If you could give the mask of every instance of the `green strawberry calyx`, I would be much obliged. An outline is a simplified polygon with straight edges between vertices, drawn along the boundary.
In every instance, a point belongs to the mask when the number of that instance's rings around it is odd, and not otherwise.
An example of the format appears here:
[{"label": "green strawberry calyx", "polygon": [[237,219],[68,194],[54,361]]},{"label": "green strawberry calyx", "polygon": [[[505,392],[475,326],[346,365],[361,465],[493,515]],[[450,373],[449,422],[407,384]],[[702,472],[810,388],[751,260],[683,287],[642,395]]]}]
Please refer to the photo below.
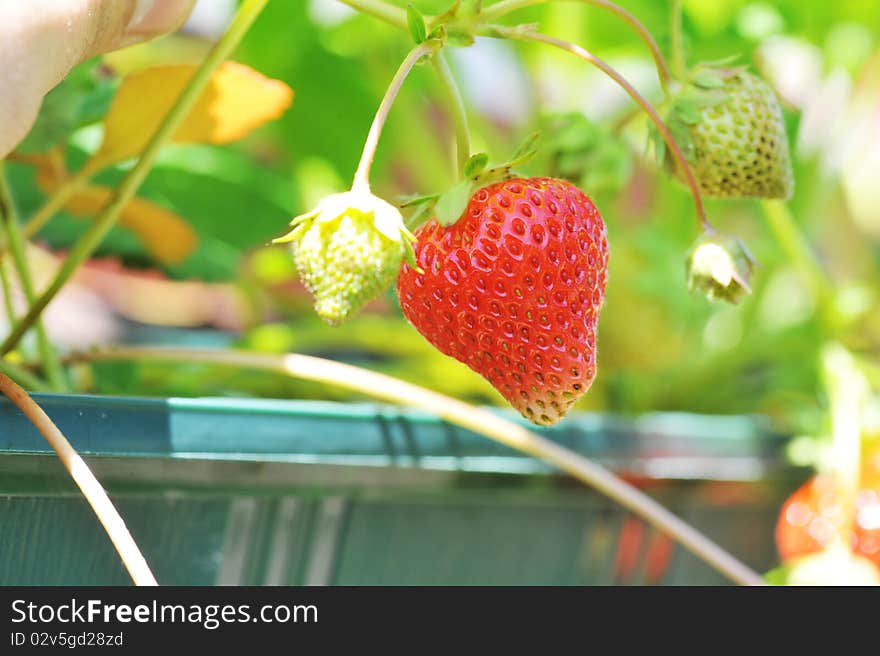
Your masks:
[{"label": "green strawberry calyx", "polygon": [[432,216],[443,226],[449,226],[458,221],[475,191],[490,184],[520,176],[513,170],[525,164],[535,157],[541,135],[539,131],[530,134],[507,161],[488,167],[490,157],[485,153],[478,153],[471,156],[464,165],[462,179],[445,191],[438,193],[413,196],[401,199],[399,208],[411,208],[413,211],[406,223],[414,230]]},{"label": "green strawberry calyx", "polygon": [[313,224],[320,224],[329,229],[340,223],[344,217],[348,217],[365,229],[373,229],[393,243],[404,243],[406,261],[415,268],[416,264],[412,245],[416,238],[406,226],[401,212],[393,205],[366,190],[351,190],[325,197],[310,211],[295,217],[290,224],[291,230],[284,235],[273,240],[272,244],[278,244],[295,242],[300,234]]},{"label": "green strawberry calyx", "polygon": [[711,300],[720,299],[736,304],[751,292],[749,281],[756,261],[740,239],[727,235],[705,233],[697,241],[689,253],[687,260],[688,286],[691,291],[699,291]]}]

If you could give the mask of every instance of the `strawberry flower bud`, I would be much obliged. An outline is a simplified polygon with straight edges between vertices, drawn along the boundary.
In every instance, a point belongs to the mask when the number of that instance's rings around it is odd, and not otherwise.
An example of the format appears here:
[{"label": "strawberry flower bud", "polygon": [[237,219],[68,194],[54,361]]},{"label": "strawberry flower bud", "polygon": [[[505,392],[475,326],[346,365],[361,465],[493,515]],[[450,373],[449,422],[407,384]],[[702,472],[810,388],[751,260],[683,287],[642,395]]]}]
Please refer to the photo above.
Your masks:
[{"label": "strawberry flower bud", "polygon": [[312,211],[292,219],[290,232],[272,243],[290,242],[295,264],[304,283],[314,297],[316,313],[333,326],[340,324],[369,301],[385,291],[393,282],[405,257],[413,263],[412,235],[404,224],[402,215],[396,207],[365,190],[354,190],[325,197]]},{"label": "strawberry flower bud", "polygon": [[751,290],[748,283],[755,261],[743,243],[736,237],[714,234],[704,234],[695,244],[687,258],[688,286],[691,291],[698,290],[711,300],[722,299],[735,304],[740,302]]}]

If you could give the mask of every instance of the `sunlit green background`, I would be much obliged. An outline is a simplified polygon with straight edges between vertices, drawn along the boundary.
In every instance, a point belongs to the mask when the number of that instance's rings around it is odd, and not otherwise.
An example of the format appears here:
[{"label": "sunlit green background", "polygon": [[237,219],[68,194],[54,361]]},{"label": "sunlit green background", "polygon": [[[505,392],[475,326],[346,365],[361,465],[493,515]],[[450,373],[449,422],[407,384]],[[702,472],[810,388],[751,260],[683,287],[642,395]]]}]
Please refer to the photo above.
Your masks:
[{"label": "sunlit green background", "polygon": [[[822,418],[816,354],[824,341],[811,297],[768,230],[756,201],[709,201],[708,213],[719,229],[740,235],[760,262],[752,296],[738,307],[715,304],[687,292],[683,258],[698,233],[690,195],[654,165],[644,121],[637,118],[616,131],[633,104],[579,60],[532,45],[479,42],[472,50],[452,53],[452,66],[465,91],[476,146],[500,161],[534,129],[544,128],[544,150],[523,172],[553,174],[553,150],[566,144],[553,134],[560,114],[588,116],[597,149],[586,159],[580,183],[601,209],[609,229],[611,264],[607,299],[600,323],[598,379],[578,408],[628,413],[662,410],[768,414],[793,431],[815,431]],[[247,299],[242,308],[188,329],[124,322],[124,336],[133,341],[241,345],[265,351],[298,351],[354,362],[478,403],[502,404],[501,398],[478,374],[433,350],[402,318],[392,291],[342,328],[328,328],[314,316],[285,249],[264,245],[285,230],[289,218],[350,183],[370,121],[391,76],[411,44],[406,35],[374,19],[345,12],[337,2],[273,1],[268,6],[234,57],[295,89],[293,107],[280,119],[233,146],[169,146],[140,193],[183,215],[199,232],[200,247],[184,264],[163,270],[172,279],[230,283]],[[796,191],[790,208],[841,290],[846,312],[863,313],[849,343],[875,354],[880,336],[880,314],[873,304],[878,278],[880,222],[880,4],[861,0],[756,2],[741,0],[686,1],[684,23],[690,63],[736,55],[774,83],[783,99],[795,161]],[[382,138],[372,182],[385,198],[443,189],[452,179],[452,134],[432,70],[418,67],[405,84]],[[107,365],[77,380],[81,388],[102,393],[347,398],[341,391],[260,374],[224,371],[203,366]],[[538,22],[545,31],[586,46],[619,68],[652,101],[663,101],[647,50],[626,25],[603,10],[575,3],[562,3],[512,14],[506,21]],[[172,37],[118,58],[121,62],[195,60],[204,49],[203,36]],[[118,227],[98,252],[133,269],[158,268],[131,234]],[[624,5],[644,22],[668,52],[668,5],[656,0],[625,0]],[[40,234],[53,248],[67,248],[84,228],[84,222],[63,215]],[[42,203],[28,167],[14,166],[14,183],[25,216]],[[507,86],[492,99],[472,80],[490,64]],[[75,165],[95,141],[94,127],[75,135],[67,157]],[[426,14],[440,11],[446,2],[415,2]],[[104,173],[103,181],[117,181],[125,171]],[[185,315],[165,323],[188,325]]]}]

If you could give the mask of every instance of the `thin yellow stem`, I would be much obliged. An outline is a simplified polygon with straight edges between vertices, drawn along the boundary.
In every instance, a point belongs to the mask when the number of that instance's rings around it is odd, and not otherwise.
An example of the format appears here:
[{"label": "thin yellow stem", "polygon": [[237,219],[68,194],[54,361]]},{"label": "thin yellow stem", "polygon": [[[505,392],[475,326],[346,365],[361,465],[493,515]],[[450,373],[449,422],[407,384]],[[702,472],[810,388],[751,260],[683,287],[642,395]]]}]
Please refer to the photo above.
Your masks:
[{"label": "thin yellow stem", "polygon": [[442,54],[438,53],[433,57],[432,62],[448,101],[453,120],[456,138],[457,174],[462,175],[466,164],[470,156],[470,136],[466,111],[460,92],[448,64]]},{"label": "thin yellow stem", "polygon": [[106,492],[83,459],[78,454],[54,423],[23,389],[5,374],[0,374],[0,392],[9,398],[34,425],[54,450],[102,524],[134,583],[139,586],[154,586],[158,584],[140,550]]},{"label": "thin yellow stem", "polygon": [[200,362],[270,371],[343,388],[391,402],[424,409],[452,423],[483,435],[511,448],[544,460],[609,497],[681,543],[686,548],[734,582],[746,585],[763,585],[761,577],[715,543],[652,499],[599,465],[515,423],[490,412],[401,380],[354,366],[315,357],[296,354],[282,355],[211,349],[196,349],[157,347],[117,347],[105,348],[69,356],[68,361],[80,362],[146,359],[156,361],[181,362]]}]

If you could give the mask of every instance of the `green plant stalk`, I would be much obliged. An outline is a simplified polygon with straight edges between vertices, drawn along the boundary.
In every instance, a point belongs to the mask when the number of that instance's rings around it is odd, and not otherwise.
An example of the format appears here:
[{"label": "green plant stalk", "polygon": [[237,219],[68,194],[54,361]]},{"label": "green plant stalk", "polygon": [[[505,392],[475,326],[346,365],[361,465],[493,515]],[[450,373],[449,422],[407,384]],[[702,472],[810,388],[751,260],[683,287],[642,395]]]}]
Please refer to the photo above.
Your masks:
[{"label": "green plant stalk", "polygon": [[714,229],[708,220],[697,180],[688,162],[668,128],[650,103],[619,73],[604,61],[578,45],[530,30],[525,31],[493,25],[486,28],[486,35],[526,41],[534,41],[553,46],[576,56],[598,68],[623,88],[648,116],[659,132],[679,168],[683,171],[694,202],[697,217],[703,231],[707,233],[715,233]]},{"label": "green plant stalk", "polygon": [[340,0],[341,2],[362,13],[370,15],[380,19],[403,30],[408,31],[406,12],[402,9],[381,0]]},{"label": "green plant stalk", "polygon": [[680,518],[603,467],[513,422],[491,412],[398,379],[351,365],[299,354],[272,354],[216,349],[196,349],[140,346],[130,347],[102,348],[67,357],[68,362],[116,361],[145,359],[152,361],[181,362],[199,362],[276,372],[284,375],[336,386],[390,402],[424,409],[450,422],[483,435],[508,447],[546,461],[610,498],[639,516],[659,530],[669,535],[708,564],[735,582],[746,585],[764,585],[763,579],[749,568]]},{"label": "green plant stalk", "polygon": [[[25,298],[29,306],[33,303],[35,297],[33,283],[25,253],[25,244],[22,236],[14,199],[6,177],[5,163],[0,159],[0,210],[7,243]],[[34,324],[38,350],[45,374],[54,390],[60,392],[69,391],[69,385],[55,350],[48,338],[43,321],[38,318]],[[11,313],[9,317],[11,327],[15,315]]]},{"label": "green plant stalk", "polygon": [[27,393],[8,376],[0,374],[0,392],[9,398],[32,423],[36,427],[56,453],[100,521],[135,584],[141,586],[154,586],[158,584],[140,550],[106,492],[88,466],[57,427],[40,407]]},{"label": "green plant stalk", "polygon": [[352,190],[370,192],[369,178],[379,139],[392,106],[407,76],[418,61],[424,56],[433,54],[440,46],[439,42],[430,40],[422,43],[413,48],[406,56],[393,77],[382,100],[369,130],[358,166],[353,179]]},{"label": "green plant stalk", "polygon": [[9,279],[9,275],[6,267],[1,257],[0,259],[0,283],[2,287],[4,295],[4,308],[6,312],[9,325],[11,326],[15,320],[15,310],[13,304],[12,287]]},{"label": "green plant stalk", "polygon": [[[622,7],[613,2],[606,0],[576,0],[576,1],[605,9],[611,12],[620,18],[634,29],[650,51],[655,64],[662,89],[668,95],[671,76],[668,64],[662,52],[650,31],[632,14]],[[528,7],[551,2],[556,0],[504,0],[492,5],[482,11],[481,18],[488,23],[512,12]]]},{"label": "green plant stalk", "polygon": [[684,53],[683,34],[683,4],[682,0],[672,0],[670,15],[670,29],[673,69],[675,74],[680,80],[684,80],[686,76],[686,65]]},{"label": "green plant stalk", "polygon": [[449,110],[452,115],[456,137],[457,171],[457,178],[462,175],[466,164],[470,156],[470,135],[467,116],[463,100],[449,66],[442,53],[437,53],[432,59],[432,64],[437,74],[444,92],[448,99]]},{"label": "green plant stalk", "polygon": [[834,300],[835,295],[833,287],[797,225],[788,207],[783,201],[761,201],[761,208],[776,239],[809,288],[817,304],[820,316],[825,326],[833,333],[838,325],[838,318]]},{"label": "green plant stalk", "polygon": [[133,196],[153,165],[161,148],[174,133],[196,101],[209,80],[212,73],[228,56],[238,44],[269,0],[244,0],[227,30],[209,53],[149,142],[134,167],[122,181],[109,202],[70,251],[50,285],[30,306],[28,311],[0,346],[0,355],[4,355],[14,348],[28,328],[38,319],[45,308],[75,272],[91,255],[112,227],[116,224],[121,210]]}]

